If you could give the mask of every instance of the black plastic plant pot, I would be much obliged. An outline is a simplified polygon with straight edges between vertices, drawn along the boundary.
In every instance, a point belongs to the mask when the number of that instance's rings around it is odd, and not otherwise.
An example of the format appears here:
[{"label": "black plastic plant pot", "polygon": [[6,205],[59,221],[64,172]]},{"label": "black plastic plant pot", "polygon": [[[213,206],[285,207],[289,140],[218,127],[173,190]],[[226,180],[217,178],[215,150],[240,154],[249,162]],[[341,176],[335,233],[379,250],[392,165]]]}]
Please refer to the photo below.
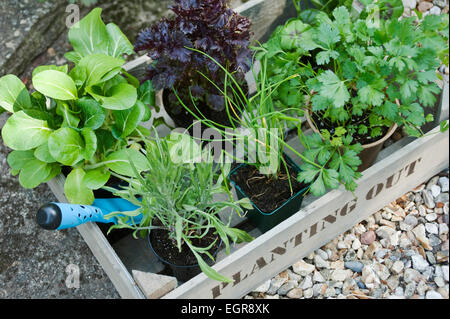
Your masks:
[{"label": "black plastic plant pot", "polygon": [[[180,282],[186,282],[202,272],[198,264],[188,265],[176,265],[172,263],[161,257],[158,253],[154,248],[152,244],[152,241],[151,230],[147,236],[150,248],[155,255],[159,260],[170,268],[174,277]],[[210,266],[212,266],[214,262],[208,257],[204,258],[206,263]],[[215,258],[222,244],[221,240],[216,250],[213,255],[214,259]]]},{"label": "black plastic plant pot", "polygon": [[[310,185],[302,189],[296,193],[279,207],[273,211],[269,213],[264,212],[252,201],[253,210],[248,211],[246,215],[249,221],[263,233],[264,233],[276,226],[294,214],[298,212],[301,207],[305,192],[306,192]],[[234,182],[231,176],[239,173],[239,170],[249,164],[241,164],[231,171],[229,177],[235,188],[238,198],[241,199],[249,196]],[[285,153],[284,157],[289,165],[298,173],[300,170],[299,166],[295,164]]]}]

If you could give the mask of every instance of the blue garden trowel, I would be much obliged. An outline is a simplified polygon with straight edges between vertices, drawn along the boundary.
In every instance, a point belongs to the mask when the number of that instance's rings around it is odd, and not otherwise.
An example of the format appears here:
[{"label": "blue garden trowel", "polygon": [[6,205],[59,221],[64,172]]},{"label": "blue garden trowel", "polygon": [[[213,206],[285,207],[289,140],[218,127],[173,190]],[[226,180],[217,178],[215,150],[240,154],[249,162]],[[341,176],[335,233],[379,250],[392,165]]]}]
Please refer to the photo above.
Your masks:
[{"label": "blue garden trowel", "polygon": [[[36,218],[38,225],[47,230],[60,230],[78,226],[87,222],[110,223],[118,224],[117,217],[116,216],[106,219],[105,215],[115,212],[135,211],[139,207],[122,198],[108,198],[104,199],[96,199],[92,206],[50,202],[43,206],[38,210]],[[137,216],[132,218],[135,225],[139,225],[142,219],[142,215]]]}]

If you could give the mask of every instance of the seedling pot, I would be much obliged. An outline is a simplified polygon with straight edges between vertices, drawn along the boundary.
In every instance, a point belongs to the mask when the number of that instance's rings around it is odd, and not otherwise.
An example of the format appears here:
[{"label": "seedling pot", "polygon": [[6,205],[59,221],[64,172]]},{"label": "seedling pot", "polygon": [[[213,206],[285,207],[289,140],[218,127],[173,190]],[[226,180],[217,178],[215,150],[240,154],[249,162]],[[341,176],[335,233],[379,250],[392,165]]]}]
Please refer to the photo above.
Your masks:
[{"label": "seedling pot", "polygon": [[[147,238],[151,250],[159,260],[170,268],[172,272],[174,277],[180,282],[185,282],[189,281],[189,280],[202,272],[201,269],[197,263],[192,265],[176,265],[170,262],[164,258],[160,256],[160,255],[151,242],[160,239],[155,236],[152,236],[152,232],[150,230]],[[215,258],[222,244],[222,241],[221,241],[212,255]],[[210,266],[215,262],[208,257],[207,257],[203,260]]]},{"label": "seedling pot", "polygon": [[[248,211],[246,216],[253,225],[259,229],[263,234],[294,214],[299,211],[304,197],[304,195],[309,186],[300,190],[279,207],[270,213],[265,213],[252,201],[253,210]],[[229,177],[235,188],[238,198],[241,199],[249,196],[231,179],[232,176],[238,174],[240,169],[248,165],[249,164],[241,164],[230,172]],[[297,165],[285,154],[284,156],[288,164],[298,173],[300,170],[299,166]]]},{"label": "seedling pot", "polygon": [[[358,155],[362,163],[358,168],[357,172],[362,172],[371,166],[375,161],[380,151],[382,150],[384,142],[391,137],[398,127],[398,125],[394,123],[389,129],[387,133],[384,136],[384,137],[373,143],[367,144],[362,145],[363,149]],[[313,123],[310,117],[310,112],[305,112],[305,116],[308,123],[312,130],[316,133],[320,133],[316,126]]]}]

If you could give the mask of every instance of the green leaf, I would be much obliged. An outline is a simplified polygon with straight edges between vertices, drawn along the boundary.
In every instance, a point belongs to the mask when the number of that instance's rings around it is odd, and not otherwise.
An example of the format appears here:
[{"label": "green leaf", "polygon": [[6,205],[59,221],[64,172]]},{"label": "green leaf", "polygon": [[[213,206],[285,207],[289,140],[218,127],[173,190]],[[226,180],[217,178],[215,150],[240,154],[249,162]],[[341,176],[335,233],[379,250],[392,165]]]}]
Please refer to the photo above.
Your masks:
[{"label": "green leaf", "polygon": [[76,86],[74,82],[70,76],[62,72],[54,70],[48,70],[37,73],[33,78],[33,85],[37,91],[48,97],[60,100],[73,100],[77,99],[77,90]]},{"label": "green leaf", "polygon": [[394,121],[397,119],[399,111],[399,108],[397,104],[390,102],[392,101],[387,100],[384,104],[380,106],[379,111],[380,115],[381,115],[392,121]]},{"label": "green leaf", "polygon": [[113,115],[115,120],[115,124],[114,128],[115,128],[119,137],[124,138],[130,135],[138,126],[144,117],[146,113],[147,108],[141,101],[137,100],[137,102],[135,106],[129,109],[120,111],[113,111]]},{"label": "green leaf", "polygon": [[428,107],[434,106],[436,102],[437,96],[436,96],[441,90],[437,85],[436,83],[432,83],[428,85],[420,85],[417,91],[417,94],[420,102],[423,106]]},{"label": "green leaf", "polygon": [[291,50],[301,48],[306,51],[309,51],[317,48],[317,44],[313,40],[311,31],[309,31],[310,27],[309,25],[305,24],[299,20],[293,20],[286,25],[282,30],[280,34],[281,43],[281,48],[285,50]]},{"label": "green leaf", "polygon": [[51,156],[57,161],[67,166],[73,166],[77,163],[83,159],[84,146],[84,142],[82,138],[79,133],[75,130],[71,128],[65,127],[66,128],[61,128],[51,134],[48,140],[48,145]]},{"label": "green leaf", "polygon": [[426,71],[417,73],[417,79],[419,83],[423,84],[427,84],[427,83],[436,81],[438,78],[437,79],[437,74],[435,70],[428,70]]},{"label": "green leaf", "polygon": [[358,93],[359,98],[360,96],[360,101],[374,106],[378,106],[382,104],[384,100],[385,96],[383,92],[381,92],[378,90],[374,89],[371,85],[367,85],[359,90]]},{"label": "green leaf", "polygon": [[449,131],[449,121],[447,120],[443,121],[440,124],[440,132],[443,133],[447,131],[448,129]]},{"label": "green leaf", "polygon": [[83,178],[82,183],[88,188],[94,190],[100,189],[102,187],[107,183],[111,175],[111,173],[103,168],[100,168],[96,169],[87,171],[84,177]]},{"label": "green leaf", "polygon": [[332,100],[331,100],[328,98],[321,95],[317,95],[316,93],[311,100],[312,104],[312,108],[313,112],[321,111],[326,110],[331,104],[332,106]]},{"label": "green leaf", "polygon": [[412,80],[407,80],[401,85],[400,89],[400,93],[403,99],[407,99],[417,92],[418,84],[416,81]]},{"label": "green leaf", "polygon": [[331,50],[326,50],[328,51],[323,51],[319,52],[316,56],[316,61],[318,65],[324,65],[329,63],[330,61],[330,59],[336,59],[339,57],[339,53],[337,51]]},{"label": "green leaf", "polygon": [[34,155],[34,151],[33,150],[29,150],[27,151],[13,151],[8,155],[7,160],[7,161],[9,165],[12,170],[20,170],[30,161],[36,159]]},{"label": "green leaf", "polygon": [[331,49],[335,43],[339,42],[340,41],[340,37],[339,30],[332,25],[331,25],[327,23],[321,23],[317,29],[317,33],[314,38],[316,42],[322,45],[327,49]]},{"label": "green leaf", "polygon": [[93,155],[94,156],[97,149],[97,138],[95,132],[90,128],[83,128],[81,131],[81,136],[83,137],[84,141],[84,150],[82,151],[82,155],[84,159],[88,161],[92,159]]},{"label": "green leaf", "polygon": [[68,70],[68,65],[57,66],[55,65],[46,65],[44,66],[39,66],[34,69],[32,73],[32,77],[43,71],[52,70],[59,71],[67,74]]},{"label": "green leaf", "polygon": [[335,189],[339,187],[339,183],[338,178],[339,178],[339,174],[336,170],[332,169],[324,169],[323,172],[322,176],[323,178],[324,184],[326,187],[331,189]]},{"label": "green leaf", "polygon": [[93,99],[88,97],[83,97],[75,102],[75,105],[82,111],[81,115],[84,122],[84,128],[91,128],[93,131],[101,127],[106,117],[106,113],[99,103]]},{"label": "green leaf", "polygon": [[69,40],[77,55],[71,55],[70,58],[77,58],[79,54],[83,57],[92,54],[99,53],[108,54],[108,44],[109,36],[106,27],[101,18],[102,8],[95,8],[86,16],[76,24],[70,28],[68,36]]},{"label": "green leaf", "polygon": [[316,180],[311,184],[310,189],[311,194],[312,194],[315,196],[322,196],[326,191],[325,185],[323,179],[323,170],[320,170],[320,173]]},{"label": "green leaf", "polygon": [[37,159],[32,159],[24,165],[19,175],[19,181],[22,187],[28,189],[32,189],[38,186],[46,181],[52,172],[52,166],[48,164]]},{"label": "green leaf", "polygon": [[327,70],[318,76],[318,80],[323,84],[320,91],[321,95],[330,99],[334,101],[334,106],[338,108],[344,106],[346,102],[350,99],[350,95],[345,85],[345,82],[340,80],[336,74],[329,70]]},{"label": "green leaf", "polygon": [[308,163],[303,163],[300,167],[301,170],[298,175],[298,179],[300,182],[309,183],[313,181],[320,172],[320,169],[313,165]]},{"label": "green leaf", "polygon": [[58,101],[57,103],[56,114],[60,115],[63,119],[63,124],[62,122],[61,126],[64,127],[78,128],[78,123],[79,125],[80,120],[77,116],[76,113],[71,111],[68,104],[64,102]]},{"label": "green leaf", "polygon": [[244,208],[244,209],[251,210],[254,208],[249,198],[245,197],[236,202],[236,204],[237,204]]},{"label": "green leaf", "polygon": [[200,268],[205,275],[210,278],[214,280],[222,282],[231,283],[233,282],[233,280],[224,276],[220,274],[208,265],[196,251],[191,248],[191,250],[194,254],[198,262]]},{"label": "green leaf", "polygon": [[85,68],[87,77],[86,78],[86,86],[92,86],[104,82],[111,78],[120,72],[121,68],[125,62],[123,59],[115,58],[107,55],[101,54],[93,54],[82,58],[78,65],[81,67]]},{"label": "green leaf", "polygon": [[45,143],[40,146],[34,151],[34,156],[39,160],[46,163],[55,163],[56,161],[51,155],[48,147],[48,143]]},{"label": "green leaf", "polygon": [[[142,83],[138,89],[138,99],[148,106],[156,106],[156,96],[155,91],[154,91],[150,80],[146,80],[143,84]],[[150,118],[146,119],[149,120]]]},{"label": "green leaf", "polygon": [[15,104],[19,104],[16,107],[20,109],[30,108],[31,104],[27,89],[21,80],[14,75],[6,75],[0,78],[0,107],[4,108],[7,111],[13,113]]},{"label": "green leaf", "polygon": [[72,51],[65,53],[64,56],[67,60],[72,62],[76,64],[78,64],[81,59],[82,59],[82,55],[80,53],[73,51]]},{"label": "green leaf", "polygon": [[109,90],[105,96],[100,95],[93,90],[87,90],[94,98],[102,103],[102,107],[113,110],[124,110],[128,109],[132,107],[136,104],[137,96],[137,92],[136,88],[129,84],[125,83],[120,83]]},{"label": "green leaf", "polygon": [[66,197],[71,204],[91,205],[94,201],[94,195],[92,190],[86,187],[83,181],[86,173],[83,169],[79,168],[74,168],[71,172],[67,177],[65,182],[64,189]]},{"label": "green leaf", "polygon": [[106,30],[108,34],[108,54],[113,57],[122,57],[124,53],[130,55],[134,53],[134,47],[127,38],[122,32],[118,26],[113,23],[109,23],[106,27]]},{"label": "green leaf", "polygon": [[127,176],[134,176],[135,174],[133,169],[130,163],[130,159],[138,171],[141,172],[147,170],[149,166],[147,159],[142,153],[136,150],[132,149],[124,149],[115,152],[111,154],[105,159],[104,163],[108,167],[113,171],[119,174]]},{"label": "green leaf", "polygon": [[3,128],[1,132],[4,143],[10,148],[14,150],[28,150],[33,149],[45,143],[52,132],[45,121],[34,119],[25,114],[22,110],[10,116]]}]

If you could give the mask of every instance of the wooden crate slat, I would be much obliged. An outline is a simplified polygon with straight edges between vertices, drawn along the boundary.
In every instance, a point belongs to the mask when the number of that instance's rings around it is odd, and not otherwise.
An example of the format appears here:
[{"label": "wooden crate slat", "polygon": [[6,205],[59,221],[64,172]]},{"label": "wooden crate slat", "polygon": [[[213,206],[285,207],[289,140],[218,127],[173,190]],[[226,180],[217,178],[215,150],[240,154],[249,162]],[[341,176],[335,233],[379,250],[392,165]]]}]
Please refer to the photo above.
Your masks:
[{"label": "wooden crate slat", "polygon": [[288,19],[298,16],[292,0],[275,0],[271,1],[265,0],[252,0],[235,9],[235,11],[242,15],[250,18],[252,22],[252,26],[253,38],[262,41],[266,41],[277,26],[285,23]]},{"label": "wooden crate slat", "polygon": [[266,280],[271,278],[283,269],[287,268],[301,258],[315,250],[394,200],[430,177],[444,169],[448,166],[449,140],[449,133],[439,134],[439,128],[435,128],[428,136],[414,141],[388,156],[385,160],[377,163],[364,172],[359,182],[359,186],[355,192],[358,200],[354,199],[352,194],[343,190],[334,190],[319,198],[290,218],[237,251],[214,266],[217,271],[234,279],[236,283],[225,285],[214,281],[201,274],[168,294],[163,298],[238,298],[243,296]]}]

